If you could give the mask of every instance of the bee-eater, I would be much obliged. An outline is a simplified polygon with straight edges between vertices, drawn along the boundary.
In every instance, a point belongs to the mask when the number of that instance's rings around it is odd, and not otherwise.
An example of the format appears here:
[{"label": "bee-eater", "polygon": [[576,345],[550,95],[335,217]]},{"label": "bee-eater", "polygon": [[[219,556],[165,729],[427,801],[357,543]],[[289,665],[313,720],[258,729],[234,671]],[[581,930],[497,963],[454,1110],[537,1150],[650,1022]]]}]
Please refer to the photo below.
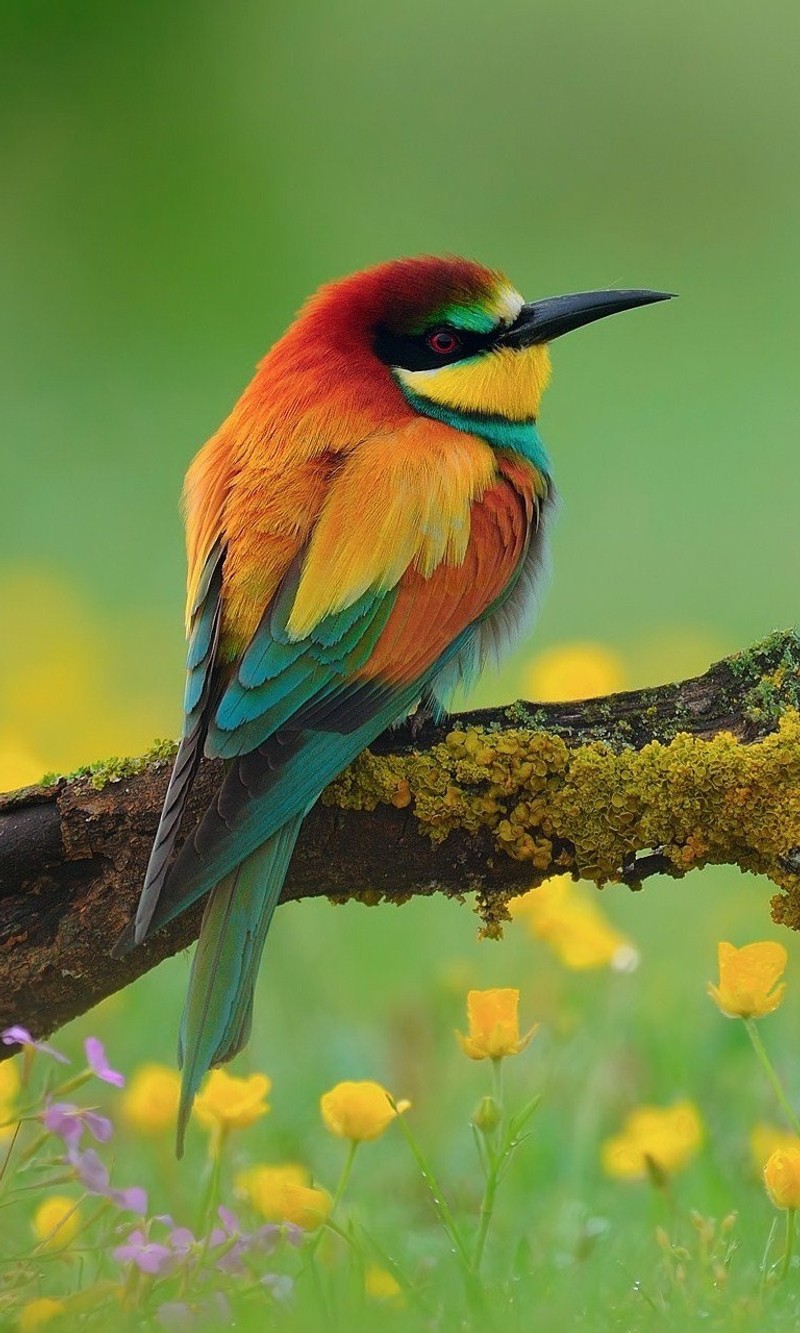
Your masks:
[{"label": "bee-eater", "polygon": [[[549,376],[548,342],[571,330],[616,312],[666,299],[667,294],[644,290],[599,291],[526,303],[502,273],[459,258],[420,257],[386,263],[320,289],[264,359],[231,414],[194,460],[186,478],[184,500],[188,555],[187,662],[184,727],[135,920],[117,949],[140,943],[203,895],[209,894],[178,1039],[183,1082],[178,1132],[179,1153],[195,1093],[208,1067],[229,1060],[248,1040],[260,956],[303,818],[323,790],[378,734],[416,708],[434,706],[530,626],[547,560],[547,526],[555,502],[551,466],[537,427],[540,400]],[[172,858],[185,801],[203,753],[227,760],[226,775],[213,803]]]}]

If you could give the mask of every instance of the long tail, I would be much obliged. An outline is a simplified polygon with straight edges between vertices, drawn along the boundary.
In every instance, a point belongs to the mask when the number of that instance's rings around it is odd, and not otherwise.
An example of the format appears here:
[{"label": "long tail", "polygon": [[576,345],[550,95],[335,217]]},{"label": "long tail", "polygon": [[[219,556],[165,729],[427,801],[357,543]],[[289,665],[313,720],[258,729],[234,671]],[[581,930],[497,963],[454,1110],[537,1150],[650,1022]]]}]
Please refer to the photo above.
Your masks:
[{"label": "long tail", "polygon": [[289,820],[213,889],[208,900],[190,974],[189,988],[180,1028],[178,1059],[183,1073],[177,1132],[177,1155],[181,1158],[186,1128],[196,1092],[208,1068],[230,1060],[245,1045],[251,1029],[254,989],[264,943],[288,868],[302,821],[302,813]]}]

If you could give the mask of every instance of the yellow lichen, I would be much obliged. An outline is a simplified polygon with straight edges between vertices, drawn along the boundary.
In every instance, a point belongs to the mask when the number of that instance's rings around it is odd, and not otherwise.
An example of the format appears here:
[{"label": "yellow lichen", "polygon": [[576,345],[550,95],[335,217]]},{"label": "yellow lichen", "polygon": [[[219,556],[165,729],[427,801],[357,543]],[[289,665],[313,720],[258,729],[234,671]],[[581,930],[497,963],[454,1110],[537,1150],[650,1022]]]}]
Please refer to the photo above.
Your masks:
[{"label": "yellow lichen", "polygon": [[[470,832],[489,831],[499,852],[526,863],[541,877],[556,865],[600,885],[621,876],[623,864],[632,854],[658,846],[678,873],[708,863],[736,864],[742,869],[766,874],[788,894],[774,905],[776,918],[800,926],[800,879],[783,864],[787,852],[800,845],[800,715],[793,707],[782,714],[776,731],[749,745],[724,732],[706,740],[681,732],[669,744],[653,741],[639,750],[615,750],[600,741],[570,749],[561,739],[540,731],[456,729],[428,752],[394,756],[364,755],[326,791],[325,801],[348,808],[373,809],[380,803],[411,807],[422,831],[438,843],[456,828]],[[488,929],[500,923],[496,911]]]}]

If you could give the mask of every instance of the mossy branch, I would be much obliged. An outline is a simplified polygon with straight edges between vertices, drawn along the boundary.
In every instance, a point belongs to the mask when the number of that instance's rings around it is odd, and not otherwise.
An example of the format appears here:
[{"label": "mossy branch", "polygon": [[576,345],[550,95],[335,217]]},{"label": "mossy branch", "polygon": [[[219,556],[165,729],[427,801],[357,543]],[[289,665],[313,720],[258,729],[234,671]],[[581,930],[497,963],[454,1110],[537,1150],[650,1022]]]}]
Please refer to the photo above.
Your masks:
[{"label": "mossy branch", "polygon": [[[800,929],[800,636],[780,633],[689,681],[572,704],[536,706],[525,703],[454,716],[445,726],[407,726],[387,733],[326,791],[304,825],[282,900],[321,896],[375,903],[440,891],[458,898],[474,890],[486,933],[498,934],[510,897],[558,872],[640,888],[643,879],[659,871],[676,877],[713,862],[765,875],[780,891],[772,898],[773,918]],[[109,949],[134,910],[162,801],[174,746],[164,744],[137,760],[107,762],[0,799],[0,1028],[15,1021],[43,1036],[188,944],[197,934],[201,909],[192,910],[125,960],[111,960]],[[187,828],[210,800],[222,774],[218,763],[202,764],[186,818]]]}]

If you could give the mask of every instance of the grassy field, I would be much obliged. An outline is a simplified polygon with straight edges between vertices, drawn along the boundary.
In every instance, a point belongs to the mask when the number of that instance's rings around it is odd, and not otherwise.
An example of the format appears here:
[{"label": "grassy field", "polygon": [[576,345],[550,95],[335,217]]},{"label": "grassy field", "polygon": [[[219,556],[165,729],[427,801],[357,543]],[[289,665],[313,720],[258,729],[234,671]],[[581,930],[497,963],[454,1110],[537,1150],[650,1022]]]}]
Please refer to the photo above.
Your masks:
[{"label": "grassy field", "polygon": [[[140,1223],[108,1202],[93,1223],[98,1203],[55,1165],[56,1138],[39,1147],[32,1166],[19,1170],[39,1130],[26,1125],[13,1151],[0,1220],[3,1254],[21,1256],[4,1270],[16,1304],[42,1294],[67,1301],[59,1320],[67,1326],[140,1327],[143,1316],[177,1300],[202,1307],[208,1290],[226,1290],[243,1327],[370,1329],[529,1328],[532,1321],[591,1329],[783,1328],[798,1311],[796,1268],[780,1283],[769,1271],[782,1257],[784,1220],[767,1197],[750,1141],[755,1124],[786,1125],[740,1021],[724,1018],[705,991],[716,976],[717,921],[725,917],[734,943],[777,936],[767,923],[764,887],[752,880],[745,895],[726,872],[706,872],[684,882],[655,881],[638,897],[618,889],[603,895],[602,909],[626,939],[612,943],[626,969],[569,967],[517,916],[502,943],[479,943],[469,907],[426,901],[399,909],[297,905],[282,909],[270,940],[254,1041],[232,1070],[241,1079],[262,1072],[270,1078],[269,1113],[229,1132],[219,1159],[219,1201],[234,1210],[240,1229],[249,1234],[266,1220],[236,1182],[253,1165],[296,1163],[307,1168],[315,1184],[335,1194],[349,1147],[322,1124],[319,1097],[342,1080],[374,1079],[412,1106],[376,1140],[359,1144],[347,1186],[321,1238],[310,1230],[299,1249],[283,1241],[273,1255],[250,1254],[253,1272],[291,1276],[292,1293],[279,1302],[251,1277],[217,1272],[214,1249],[204,1255],[211,1278],[202,1278],[184,1258],[173,1271],[148,1276],[113,1253]],[[540,1025],[529,1047],[503,1061],[503,1099],[508,1115],[542,1097],[498,1190],[479,1279],[468,1277],[403,1130],[423,1153],[471,1261],[484,1182],[470,1120],[493,1087],[492,1062],[468,1060],[453,1032],[465,1029],[467,989],[518,987],[522,1028]],[[173,1161],[171,1127],[152,1110],[130,1122],[130,1092],[94,1078],[70,1097],[111,1117],[116,1133],[97,1152],[112,1168],[112,1187],[144,1186],[150,1218],[169,1213],[176,1223],[207,1233],[213,1135],[193,1123],[183,1164]],[[55,1042],[81,1068],[83,1038],[100,1036],[113,1066],[131,1075],[146,1061],[169,1067],[188,959],[180,956],[59,1035]],[[662,1143],[680,1167],[659,1180],[614,1178],[603,1166],[603,1146],[640,1105],[668,1106],[689,1099],[702,1125],[699,1142],[665,1130]],[[759,1029],[790,1092],[800,1101],[791,1032],[800,960],[791,938],[787,1000]],[[60,1250],[34,1253],[36,1208],[54,1193],[79,1202],[80,1231]],[[73,1074],[43,1054],[35,1056],[33,1081]],[[151,1240],[162,1243],[166,1227],[154,1221]],[[222,1326],[217,1308],[199,1325]],[[601,953],[608,937],[596,922]]]}]

